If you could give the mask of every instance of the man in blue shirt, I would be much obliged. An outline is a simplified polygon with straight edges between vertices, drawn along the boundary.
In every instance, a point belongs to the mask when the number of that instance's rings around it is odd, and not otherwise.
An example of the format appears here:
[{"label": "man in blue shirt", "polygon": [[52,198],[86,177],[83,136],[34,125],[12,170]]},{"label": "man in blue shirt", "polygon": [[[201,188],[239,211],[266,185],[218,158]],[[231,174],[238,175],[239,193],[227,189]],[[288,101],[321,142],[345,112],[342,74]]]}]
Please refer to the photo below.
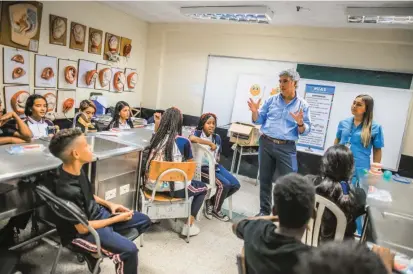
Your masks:
[{"label": "man in blue shirt", "polygon": [[252,113],[252,121],[258,125],[262,125],[261,130],[262,135],[259,142],[260,146],[259,151],[260,173],[260,211],[259,216],[270,215],[271,211],[271,200],[272,178],[277,169],[280,176],[293,172],[297,172],[296,142],[300,135],[306,135],[310,132],[311,128],[309,105],[304,99],[297,95],[296,90],[300,76],[295,70],[284,70],[279,75],[279,80],[281,93],[271,97],[260,107],[261,100],[255,103],[252,99],[247,103]]}]

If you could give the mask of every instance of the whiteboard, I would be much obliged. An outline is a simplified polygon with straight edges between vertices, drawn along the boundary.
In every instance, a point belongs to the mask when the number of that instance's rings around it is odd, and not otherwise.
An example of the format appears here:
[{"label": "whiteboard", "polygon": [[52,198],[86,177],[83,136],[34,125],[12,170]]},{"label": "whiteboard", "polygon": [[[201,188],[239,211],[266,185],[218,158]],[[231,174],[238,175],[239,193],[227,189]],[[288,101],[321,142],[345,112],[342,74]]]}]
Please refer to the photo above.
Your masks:
[{"label": "whiteboard", "polygon": [[[357,95],[364,94],[368,94],[374,98],[374,120],[382,126],[384,134],[384,140],[385,146],[382,151],[382,163],[384,168],[390,170],[397,171],[400,158],[404,134],[409,115],[409,108],[412,97],[411,90],[382,87],[361,85],[306,79],[302,79],[299,84],[298,93],[303,98],[306,84],[315,84],[331,86],[335,86],[335,91],[326,138],[325,147],[325,151],[334,144],[337,128],[340,121],[351,116],[351,106],[354,99]],[[305,148],[297,147],[298,150],[305,151]]]},{"label": "whiteboard", "polygon": [[[253,74],[275,78],[278,82],[278,74],[281,70],[298,67],[296,63],[251,59],[216,56],[209,56],[208,68],[205,87],[202,113],[209,112],[215,113],[218,118],[218,126],[226,125],[230,123],[234,107],[240,106],[249,111],[246,100],[242,105],[235,104],[238,79],[241,74]],[[234,116],[234,120],[238,117]]]}]

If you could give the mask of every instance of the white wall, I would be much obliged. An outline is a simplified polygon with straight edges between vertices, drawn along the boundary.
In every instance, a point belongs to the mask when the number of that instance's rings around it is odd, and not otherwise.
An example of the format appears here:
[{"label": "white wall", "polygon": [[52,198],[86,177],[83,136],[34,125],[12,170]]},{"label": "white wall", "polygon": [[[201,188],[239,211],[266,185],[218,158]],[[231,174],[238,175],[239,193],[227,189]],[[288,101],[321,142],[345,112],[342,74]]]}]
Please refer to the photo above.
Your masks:
[{"label": "white wall", "polygon": [[[403,30],[346,29],[323,28],[281,27],[246,25],[199,24],[150,24],[148,31],[148,45],[147,49],[144,84],[142,97],[143,107],[158,108],[166,108],[173,105],[181,108],[185,114],[201,115],[203,96],[203,87],[205,82],[208,54],[274,60],[290,61],[355,68],[363,68],[377,70],[413,72],[413,31]],[[410,119],[404,143],[403,154],[413,155],[413,142],[407,142],[413,138],[413,119]]]},{"label": "white wall", "polygon": [[[132,49],[131,56],[127,62],[123,56],[118,64],[114,63],[113,66],[122,68],[127,67],[132,68],[136,68],[139,75],[139,80],[134,93],[127,92],[119,94],[102,91],[107,98],[110,105],[115,105],[117,101],[122,100],[128,101],[132,106],[139,106],[141,99],[143,82],[147,32],[147,23],[120,12],[100,3],[91,1],[53,1],[55,2],[44,1],[39,46],[39,54],[45,54],[71,60],[85,59],[101,63],[108,63],[103,59],[103,55],[88,54],[87,49],[87,42],[83,53],[69,48],[70,37],[68,32],[67,42],[67,46],[61,46],[49,44],[49,15],[52,14],[68,18],[68,30],[72,21],[102,30],[104,33],[107,32],[132,39]],[[77,88],[76,97],[77,103],[84,99],[89,98],[89,94],[95,90],[88,89]],[[31,53],[31,61],[30,80],[31,92],[33,92],[34,86],[34,53]],[[0,88],[2,93],[4,92],[3,85],[3,67],[0,65]],[[3,54],[1,54],[0,63],[2,63]],[[0,44],[0,51],[4,47]]]}]

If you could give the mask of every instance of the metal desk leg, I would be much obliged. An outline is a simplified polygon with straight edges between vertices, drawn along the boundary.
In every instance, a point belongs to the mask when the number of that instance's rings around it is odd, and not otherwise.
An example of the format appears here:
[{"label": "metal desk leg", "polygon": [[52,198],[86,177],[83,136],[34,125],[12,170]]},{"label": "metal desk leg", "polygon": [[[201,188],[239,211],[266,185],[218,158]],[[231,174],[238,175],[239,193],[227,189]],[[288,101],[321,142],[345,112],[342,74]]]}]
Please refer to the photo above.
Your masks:
[{"label": "metal desk leg", "polygon": [[259,179],[260,173],[259,168],[258,166],[258,171],[256,181],[256,185],[255,183],[256,187],[259,183]]},{"label": "metal desk leg", "polygon": [[234,173],[235,163],[238,149],[238,145],[236,145],[235,148],[232,159],[231,168],[230,172],[233,173]]},{"label": "metal desk leg", "polygon": [[240,153],[240,154],[237,167],[236,175],[238,178],[239,169],[241,161],[243,154],[243,146],[241,146]]}]

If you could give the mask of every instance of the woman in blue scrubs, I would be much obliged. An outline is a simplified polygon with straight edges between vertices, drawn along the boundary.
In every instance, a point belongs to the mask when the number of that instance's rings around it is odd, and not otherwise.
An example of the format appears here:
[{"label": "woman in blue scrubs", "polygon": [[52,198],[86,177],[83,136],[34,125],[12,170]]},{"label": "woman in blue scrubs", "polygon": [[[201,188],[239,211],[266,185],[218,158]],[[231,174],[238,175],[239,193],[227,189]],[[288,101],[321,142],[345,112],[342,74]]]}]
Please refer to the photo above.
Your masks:
[{"label": "woman in blue scrubs", "polygon": [[371,162],[370,157],[373,150],[373,162],[380,163],[382,156],[382,149],[384,146],[384,140],[382,127],[373,120],[373,115],[374,101],[372,97],[368,95],[359,95],[354,99],[351,109],[352,115],[354,116],[343,120],[339,123],[336,136],[335,144],[343,144],[350,148],[354,156],[355,164],[355,173],[352,181],[354,185],[357,181],[357,174],[365,169],[369,171]]}]

